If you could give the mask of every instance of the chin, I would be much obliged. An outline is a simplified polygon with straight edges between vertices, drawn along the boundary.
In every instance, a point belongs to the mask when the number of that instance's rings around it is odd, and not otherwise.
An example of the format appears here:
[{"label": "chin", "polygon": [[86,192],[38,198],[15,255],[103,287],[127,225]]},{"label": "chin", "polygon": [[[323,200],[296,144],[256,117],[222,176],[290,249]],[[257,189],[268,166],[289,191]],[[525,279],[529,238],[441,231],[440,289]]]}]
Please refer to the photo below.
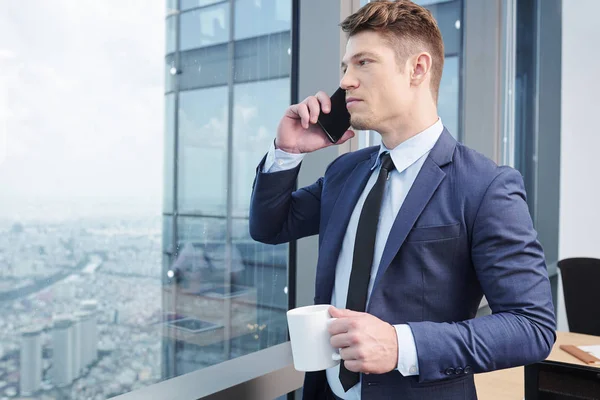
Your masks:
[{"label": "chin", "polygon": [[358,116],[351,116],[351,127],[357,130],[373,130],[373,125],[374,127],[373,121],[367,118],[362,118]]}]

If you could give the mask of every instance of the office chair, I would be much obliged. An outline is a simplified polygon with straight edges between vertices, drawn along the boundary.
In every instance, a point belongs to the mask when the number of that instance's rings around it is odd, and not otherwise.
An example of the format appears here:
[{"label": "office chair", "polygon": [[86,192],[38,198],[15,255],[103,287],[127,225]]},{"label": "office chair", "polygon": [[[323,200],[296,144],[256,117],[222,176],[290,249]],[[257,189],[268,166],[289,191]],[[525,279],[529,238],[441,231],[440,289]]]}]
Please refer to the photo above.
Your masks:
[{"label": "office chair", "polygon": [[564,297],[569,328],[571,332],[594,335],[600,335],[600,302],[600,259],[590,258],[568,258],[558,262],[558,267],[560,270],[562,281]]},{"label": "office chair", "polygon": [[600,400],[600,369],[594,367],[551,361],[545,361],[524,366],[525,400]]}]

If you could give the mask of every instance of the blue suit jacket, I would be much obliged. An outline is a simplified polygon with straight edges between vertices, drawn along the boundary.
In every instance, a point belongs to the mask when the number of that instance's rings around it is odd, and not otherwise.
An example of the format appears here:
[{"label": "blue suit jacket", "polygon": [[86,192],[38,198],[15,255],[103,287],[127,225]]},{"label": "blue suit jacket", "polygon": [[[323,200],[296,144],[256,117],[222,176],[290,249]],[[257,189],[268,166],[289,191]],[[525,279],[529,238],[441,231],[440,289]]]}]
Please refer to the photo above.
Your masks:
[{"label": "blue suit jacket", "polygon": [[[403,377],[397,370],[381,375],[362,375],[362,399],[476,399],[473,374],[537,362],[547,357],[555,341],[555,318],[544,256],[529,214],[521,174],[509,167],[500,167],[482,155],[461,145],[445,129],[425,161],[396,218],[383,253],[367,312],[391,324],[409,323],[415,338],[420,372],[418,376]],[[337,259],[349,219],[358,198],[365,186],[378,153],[377,146],[342,155],[329,165],[323,177],[310,186],[295,191],[295,184],[299,168],[263,175],[261,162],[255,180],[250,209],[250,233],[255,240],[271,244],[286,242],[319,233],[319,256],[316,276],[315,303],[330,303]],[[304,397],[308,399],[326,399],[327,385],[324,371],[305,374]],[[491,308],[492,315],[474,318],[484,293]]]}]

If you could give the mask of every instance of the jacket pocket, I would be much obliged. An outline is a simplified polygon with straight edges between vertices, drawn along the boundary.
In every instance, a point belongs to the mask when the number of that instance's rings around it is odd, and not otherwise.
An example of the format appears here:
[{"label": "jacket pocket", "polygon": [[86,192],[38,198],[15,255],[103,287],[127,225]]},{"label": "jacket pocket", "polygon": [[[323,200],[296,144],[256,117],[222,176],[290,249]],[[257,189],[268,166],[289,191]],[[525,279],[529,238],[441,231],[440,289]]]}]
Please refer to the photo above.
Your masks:
[{"label": "jacket pocket", "polygon": [[457,224],[435,226],[419,227],[414,227],[410,232],[406,240],[408,242],[415,242],[432,241],[449,239],[456,238],[460,236],[460,223],[455,223]]}]

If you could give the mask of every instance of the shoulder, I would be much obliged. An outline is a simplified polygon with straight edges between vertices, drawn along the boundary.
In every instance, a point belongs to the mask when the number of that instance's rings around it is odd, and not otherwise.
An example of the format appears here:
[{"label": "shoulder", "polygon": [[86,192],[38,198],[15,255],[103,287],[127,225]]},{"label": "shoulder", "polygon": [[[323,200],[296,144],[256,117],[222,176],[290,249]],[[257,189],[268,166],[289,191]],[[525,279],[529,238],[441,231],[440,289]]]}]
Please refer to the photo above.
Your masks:
[{"label": "shoulder", "polygon": [[468,207],[470,206],[474,210],[478,210],[486,199],[510,197],[515,195],[525,201],[527,199],[523,179],[519,171],[509,166],[499,165],[489,158],[479,152],[468,147],[462,144],[458,143],[455,150],[453,162],[454,168],[452,167],[453,181],[460,190]]},{"label": "shoulder", "polygon": [[495,181],[506,179],[522,179],[521,174],[515,169],[509,166],[503,165],[501,166],[483,154],[460,143],[457,143],[453,160],[456,166],[455,173],[460,175],[464,178],[471,182],[471,185],[476,185],[486,188]]}]

